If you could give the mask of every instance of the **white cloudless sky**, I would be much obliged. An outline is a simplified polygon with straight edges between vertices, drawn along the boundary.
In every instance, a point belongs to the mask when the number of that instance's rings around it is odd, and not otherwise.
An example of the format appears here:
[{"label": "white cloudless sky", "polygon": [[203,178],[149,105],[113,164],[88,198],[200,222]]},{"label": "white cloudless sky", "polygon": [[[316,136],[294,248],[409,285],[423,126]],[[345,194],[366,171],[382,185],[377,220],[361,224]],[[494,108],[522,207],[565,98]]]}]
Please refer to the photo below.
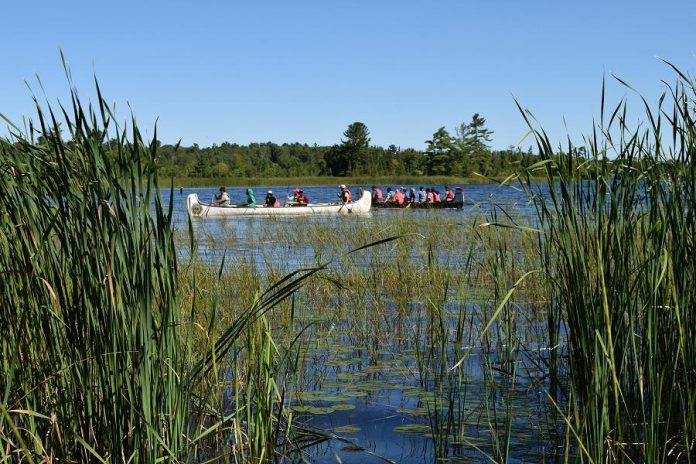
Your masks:
[{"label": "white cloudless sky", "polygon": [[[617,74],[654,102],[664,87],[662,80],[673,82],[676,74],[656,57],[668,59],[687,73],[696,69],[696,1],[500,1],[478,2],[459,0],[426,1],[390,0],[194,2],[125,0],[120,2],[70,2],[4,1],[0,32],[3,56],[0,66],[0,112],[15,123],[34,114],[28,83],[38,97],[65,101],[68,88],[58,51],[63,49],[77,87],[84,96],[94,95],[94,74],[109,102],[115,102],[119,115],[126,119],[132,107],[140,125],[151,133],[157,119],[158,138],[167,143],[210,145],[223,142],[300,142],[327,145],[339,142],[348,124],[359,120],[369,127],[373,144],[419,148],[442,125],[454,134],[454,128],[477,112],[486,118],[496,149],[518,144],[527,130],[512,97],[531,110],[554,141],[589,133],[599,115],[602,77],[606,76],[609,103],[627,96],[639,104],[629,91],[610,77]],[[38,86],[35,75],[41,78],[43,90]]]}]

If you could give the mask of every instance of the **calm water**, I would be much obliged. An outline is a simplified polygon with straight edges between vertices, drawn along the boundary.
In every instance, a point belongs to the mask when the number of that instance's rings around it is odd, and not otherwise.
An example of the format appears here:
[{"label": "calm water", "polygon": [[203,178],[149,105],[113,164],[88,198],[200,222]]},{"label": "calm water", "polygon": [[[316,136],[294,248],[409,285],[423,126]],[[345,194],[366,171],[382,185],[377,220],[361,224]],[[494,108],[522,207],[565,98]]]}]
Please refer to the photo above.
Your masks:
[{"label": "calm water", "polygon": [[[324,216],[279,217],[269,219],[262,217],[193,219],[192,224],[195,235],[199,242],[198,253],[202,259],[214,265],[219,262],[224,252],[230,265],[239,260],[254,260],[260,264],[270,252],[277,252],[290,257],[288,262],[299,267],[314,264],[316,259],[310,248],[289,246],[281,237],[269,237],[269,221],[275,229],[285,229],[288,235],[301,233],[303,225],[320,222],[334,227],[338,230],[357,218],[346,216],[330,215]],[[438,211],[403,209],[374,209],[367,215],[361,215],[358,220],[368,221],[372,218],[425,216],[434,214],[451,218],[458,222],[479,215],[489,216],[493,212],[500,212],[501,208],[522,216],[533,217],[534,211],[527,195],[516,186],[500,186],[496,184],[465,185],[465,207],[462,211],[450,210]],[[191,193],[196,193],[202,202],[209,202],[219,188],[186,188],[174,190],[174,223],[177,230],[185,233],[188,229],[188,219],[186,211],[186,197]],[[337,202],[338,188],[330,186],[300,186],[308,196],[311,202]],[[268,186],[253,188],[257,201],[262,201],[267,191],[272,190],[280,200],[290,194],[294,186]],[[228,188],[233,204],[245,201],[246,188]],[[370,186],[349,186],[354,195],[360,187],[369,191]],[[418,189],[419,185],[405,185],[402,187]],[[186,257],[186,250],[182,247],[182,254]],[[434,186],[443,192],[442,186]],[[165,199],[170,194],[166,190]]]},{"label": "calm water", "polygon": [[[505,374],[490,378],[490,373],[506,369],[496,348],[471,347],[467,361],[463,364],[464,380],[441,373],[435,376],[425,375],[418,367],[416,349],[432,346],[425,328],[426,304],[414,301],[406,314],[388,304],[384,322],[388,330],[375,335],[372,327],[356,327],[356,317],[333,315],[317,326],[315,337],[310,339],[302,372],[302,392],[292,400],[297,420],[311,427],[340,436],[308,451],[308,461],[316,463],[376,463],[385,461],[364,451],[365,449],[399,463],[460,462],[489,462],[477,448],[492,455],[495,441],[502,440],[506,407],[514,411],[509,425],[511,449],[509,463],[551,461],[557,441],[545,394],[547,387],[542,373],[526,360],[530,357],[543,358],[544,344],[535,337],[544,330],[543,323],[528,319],[517,327],[524,348],[519,351],[517,375],[513,384]],[[481,215],[490,216],[503,208],[510,214],[532,218],[533,209],[526,195],[518,189],[493,185],[465,186],[466,207],[462,210],[404,210],[378,209],[361,217],[339,216],[209,218],[192,221],[199,256],[217,268],[224,253],[228,268],[241,260],[253,260],[262,271],[266,261],[281,258],[287,271],[316,263],[313,247],[290,245],[283,235],[302,234],[303,226],[318,222],[345,234],[352,221],[365,221],[404,216],[447,217],[458,222]],[[452,327],[461,313],[467,314],[474,327],[482,327],[493,308],[484,308],[480,303],[461,302],[446,304],[447,319]],[[175,227],[182,232],[187,231],[186,196],[195,192],[203,202],[211,199],[217,188],[194,188],[174,191]],[[312,202],[332,202],[337,200],[337,187],[301,186]],[[290,191],[286,185],[253,188],[258,201],[271,189],[281,199]],[[451,429],[437,452],[434,434],[445,429],[446,418],[453,418]],[[448,360],[462,357],[462,343],[452,343],[447,350]],[[227,190],[235,204],[245,199],[245,188],[232,188]],[[316,315],[298,312],[299,325],[315,322]],[[457,267],[459,256],[437,256],[441,262]],[[335,305],[350,308],[351,302],[341,301],[339,296]],[[181,255],[187,257],[187,246],[181,245]],[[437,364],[439,354],[428,361]],[[495,370],[484,370],[485,362]],[[354,311],[370,310],[356,307]]]}]

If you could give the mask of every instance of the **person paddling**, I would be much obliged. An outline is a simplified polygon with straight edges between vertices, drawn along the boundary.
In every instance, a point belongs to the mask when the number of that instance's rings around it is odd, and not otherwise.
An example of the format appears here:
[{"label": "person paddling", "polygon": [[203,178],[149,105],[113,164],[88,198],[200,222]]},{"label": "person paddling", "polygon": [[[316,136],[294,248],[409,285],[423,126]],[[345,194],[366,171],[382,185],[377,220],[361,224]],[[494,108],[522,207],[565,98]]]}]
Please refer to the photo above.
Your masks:
[{"label": "person paddling", "polygon": [[309,199],[305,193],[301,190],[298,191],[296,206],[305,206],[309,203]]},{"label": "person paddling", "polygon": [[219,193],[214,195],[212,200],[212,204],[219,206],[228,206],[230,203],[230,196],[226,193],[226,189],[224,186],[219,188]]},{"label": "person paddling", "polygon": [[297,188],[296,188],[292,190],[293,194],[292,195],[288,195],[285,202],[285,205],[295,206],[299,204],[298,200],[300,196],[301,189]]},{"label": "person paddling", "polygon": [[402,206],[405,200],[405,197],[401,190],[402,189],[396,188],[394,195],[393,202],[394,203],[400,206]]},{"label": "person paddling", "polygon": [[464,193],[463,188],[457,186],[456,191],[454,197],[453,202],[457,209],[462,209],[464,204]]},{"label": "person paddling", "polygon": [[343,184],[339,186],[340,191],[338,195],[341,201],[344,206],[351,202],[352,201],[352,197],[351,192],[347,189],[346,185]]},{"label": "person paddling", "polygon": [[246,189],[247,201],[246,206],[248,207],[255,208],[256,206],[256,200],[252,189],[250,188]]},{"label": "person paddling", "polygon": [[268,207],[278,207],[279,203],[277,199],[271,190],[269,190],[265,198],[265,205]]},{"label": "person paddling", "polygon": [[432,189],[430,188],[426,188],[425,191],[426,191],[427,199],[427,203],[430,204],[434,203],[434,194]]},{"label": "person paddling", "polygon": [[372,185],[372,203],[374,204],[383,202],[383,194],[381,189],[379,189],[376,185]]}]

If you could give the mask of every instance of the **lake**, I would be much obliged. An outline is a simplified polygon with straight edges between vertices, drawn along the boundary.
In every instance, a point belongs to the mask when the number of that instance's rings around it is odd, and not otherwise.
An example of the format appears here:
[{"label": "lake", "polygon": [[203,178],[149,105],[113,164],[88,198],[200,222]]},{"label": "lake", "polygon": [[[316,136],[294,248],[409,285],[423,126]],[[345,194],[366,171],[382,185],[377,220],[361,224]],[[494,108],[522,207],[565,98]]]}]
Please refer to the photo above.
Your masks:
[{"label": "lake", "polygon": [[[489,462],[488,456],[506,455],[509,463],[554,460],[560,441],[558,423],[546,395],[551,388],[547,372],[539,365],[549,358],[543,307],[530,298],[519,298],[492,326],[484,340],[480,336],[511,282],[492,283],[480,275],[529,264],[517,258],[515,248],[508,249],[510,263],[490,263],[496,248],[490,245],[502,237],[513,246],[526,247],[515,242],[516,231],[505,234],[494,231],[483,239],[470,235],[477,222],[495,219],[507,223],[512,218],[533,222],[533,208],[525,194],[515,187],[492,185],[465,185],[466,207],[462,210],[402,210],[378,209],[365,216],[254,217],[192,220],[197,257],[217,271],[223,260],[226,282],[242,275],[277,275],[334,259],[327,273],[354,283],[350,288],[319,299],[299,293],[292,321],[279,323],[274,333],[281,344],[309,325],[298,351],[302,353],[299,368],[291,372],[288,399],[298,424],[337,436],[306,451],[310,463],[375,463],[387,460],[402,463],[457,462]],[[197,193],[203,202],[211,198],[218,188],[174,190],[176,228],[185,236],[188,226],[185,201],[188,194]],[[395,234],[405,236],[393,244],[368,249],[347,260],[341,254],[365,242]],[[338,188],[302,186],[312,202],[336,201]],[[282,198],[292,187],[273,186],[253,188],[258,200],[270,189]],[[181,263],[190,259],[188,238],[180,239]],[[234,203],[243,201],[245,188],[228,189]],[[437,274],[438,283],[418,282],[423,273]],[[361,283],[359,275],[368,276],[369,283]],[[392,273],[401,273],[395,283]],[[443,291],[442,279],[448,279]]]}]

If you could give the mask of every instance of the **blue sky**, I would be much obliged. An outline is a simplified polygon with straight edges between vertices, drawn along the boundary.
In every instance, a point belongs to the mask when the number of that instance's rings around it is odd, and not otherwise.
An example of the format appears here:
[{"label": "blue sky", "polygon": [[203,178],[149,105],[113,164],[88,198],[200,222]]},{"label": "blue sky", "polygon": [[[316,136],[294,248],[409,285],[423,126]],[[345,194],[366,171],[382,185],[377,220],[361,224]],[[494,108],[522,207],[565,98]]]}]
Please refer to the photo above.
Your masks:
[{"label": "blue sky", "polygon": [[665,57],[690,73],[696,68],[696,41],[692,30],[696,21],[696,1],[464,1],[357,0],[220,2],[206,1],[36,2],[3,1],[0,36],[3,58],[0,67],[0,111],[15,122],[34,113],[26,79],[40,96],[34,75],[39,74],[49,100],[65,99],[67,87],[58,50],[63,49],[75,82],[84,96],[93,95],[93,77],[96,73],[107,99],[115,103],[121,117],[127,118],[130,104],[141,126],[150,132],[158,119],[158,137],[166,143],[210,145],[227,141],[245,144],[253,141],[337,143],[350,122],[361,121],[368,126],[374,144],[420,148],[441,125],[450,130],[480,112],[494,132],[493,147],[502,148],[519,143],[527,130],[513,100],[513,96],[532,111],[555,141],[564,139],[567,130],[574,139],[591,130],[593,118],[598,117],[602,76],[608,76],[608,100],[615,101],[631,93],[609,78],[612,73],[622,77],[654,102],[662,89],[660,80],[674,81],[674,73],[655,56]]}]

